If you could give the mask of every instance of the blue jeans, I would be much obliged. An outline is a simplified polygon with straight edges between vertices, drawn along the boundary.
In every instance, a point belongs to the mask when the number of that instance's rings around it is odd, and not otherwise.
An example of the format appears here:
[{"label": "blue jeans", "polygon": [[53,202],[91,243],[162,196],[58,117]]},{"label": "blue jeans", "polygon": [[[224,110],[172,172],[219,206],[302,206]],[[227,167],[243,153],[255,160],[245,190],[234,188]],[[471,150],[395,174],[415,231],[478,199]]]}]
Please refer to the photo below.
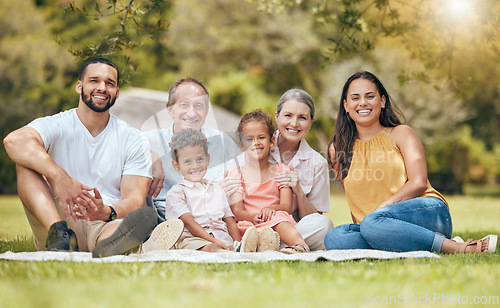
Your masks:
[{"label": "blue jeans", "polygon": [[325,237],[325,246],[326,250],[341,249],[372,249],[401,252],[422,250],[440,252],[445,238],[451,238],[452,232],[452,222],[448,207],[442,200],[434,197],[419,197],[390,205],[375,211],[366,216],[360,224],[347,224],[341,225],[329,231]]}]

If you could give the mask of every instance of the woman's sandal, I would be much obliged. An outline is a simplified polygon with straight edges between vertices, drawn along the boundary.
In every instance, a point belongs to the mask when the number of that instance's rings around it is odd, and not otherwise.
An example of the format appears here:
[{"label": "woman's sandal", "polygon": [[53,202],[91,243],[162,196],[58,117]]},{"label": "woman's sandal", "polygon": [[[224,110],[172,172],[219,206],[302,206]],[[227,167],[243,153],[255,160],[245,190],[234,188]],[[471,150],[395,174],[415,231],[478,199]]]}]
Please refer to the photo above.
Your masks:
[{"label": "woman's sandal", "polygon": [[309,248],[306,246],[300,243],[298,243],[292,246],[288,246],[280,250],[281,253],[290,254],[303,253],[310,252]]},{"label": "woman's sandal", "polygon": [[[466,241],[465,242],[463,246],[459,251],[459,252],[464,253],[466,252],[466,248],[470,246],[476,245],[476,250],[473,252],[488,252],[492,253],[496,251],[496,248],[498,240],[498,236],[496,235],[491,235],[491,234],[486,236],[479,240],[474,241],[470,238]],[[484,240],[488,240],[488,246],[486,250],[482,250],[482,244]]]}]

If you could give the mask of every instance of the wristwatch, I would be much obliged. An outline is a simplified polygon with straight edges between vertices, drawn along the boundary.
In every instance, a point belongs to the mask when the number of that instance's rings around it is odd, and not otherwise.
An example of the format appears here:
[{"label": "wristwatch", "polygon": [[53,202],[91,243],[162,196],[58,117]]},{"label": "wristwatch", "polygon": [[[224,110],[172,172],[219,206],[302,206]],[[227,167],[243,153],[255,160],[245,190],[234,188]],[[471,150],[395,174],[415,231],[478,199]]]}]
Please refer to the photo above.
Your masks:
[{"label": "wristwatch", "polygon": [[111,212],[107,221],[108,222],[110,222],[116,219],[117,218],[117,214],[113,207],[111,206],[108,207],[111,209]]}]

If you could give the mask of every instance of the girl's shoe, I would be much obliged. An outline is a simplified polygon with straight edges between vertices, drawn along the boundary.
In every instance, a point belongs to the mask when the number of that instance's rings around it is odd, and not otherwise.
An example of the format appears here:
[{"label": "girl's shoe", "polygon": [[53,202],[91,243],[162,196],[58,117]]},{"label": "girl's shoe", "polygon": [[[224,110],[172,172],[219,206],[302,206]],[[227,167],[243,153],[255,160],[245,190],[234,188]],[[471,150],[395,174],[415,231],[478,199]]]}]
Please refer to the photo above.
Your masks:
[{"label": "girl's shoe", "polygon": [[258,252],[269,251],[277,251],[279,250],[280,242],[280,238],[279,234],[269,227],[265,227],[260,230],[259,235],[259,240],[258,244],[257,249]]},{"label": "girl's shoe", "polygon": [[244,234],[244,235],[241,242],[237,248],[236,247],[236,252],[256,252],[258,243],[259,241],[259,234],[258,230],[254,227],[253,226],[249,228],[248,228]]}]

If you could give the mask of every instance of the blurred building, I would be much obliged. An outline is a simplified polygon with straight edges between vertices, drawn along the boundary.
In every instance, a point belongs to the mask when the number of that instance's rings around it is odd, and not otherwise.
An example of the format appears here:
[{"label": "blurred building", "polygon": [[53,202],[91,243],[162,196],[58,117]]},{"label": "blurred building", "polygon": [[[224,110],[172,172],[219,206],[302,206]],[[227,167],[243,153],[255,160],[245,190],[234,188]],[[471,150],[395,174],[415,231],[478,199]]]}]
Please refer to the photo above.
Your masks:
[{"label": "blurred building", "polygon": [[[120,92],[119,97],[114,106],[110,109],[111,113],[140,130],[145,131],[160,128],[168,128],[172,125],[173,121],[166,109],[166,103],[168,99],[168,92],[141,88],[130,88]],[[210,103],[208,114],[205,122],[205,126],[216,128],[228,134],[234,139],[236,129],[240,120],[240,116]]]}]

